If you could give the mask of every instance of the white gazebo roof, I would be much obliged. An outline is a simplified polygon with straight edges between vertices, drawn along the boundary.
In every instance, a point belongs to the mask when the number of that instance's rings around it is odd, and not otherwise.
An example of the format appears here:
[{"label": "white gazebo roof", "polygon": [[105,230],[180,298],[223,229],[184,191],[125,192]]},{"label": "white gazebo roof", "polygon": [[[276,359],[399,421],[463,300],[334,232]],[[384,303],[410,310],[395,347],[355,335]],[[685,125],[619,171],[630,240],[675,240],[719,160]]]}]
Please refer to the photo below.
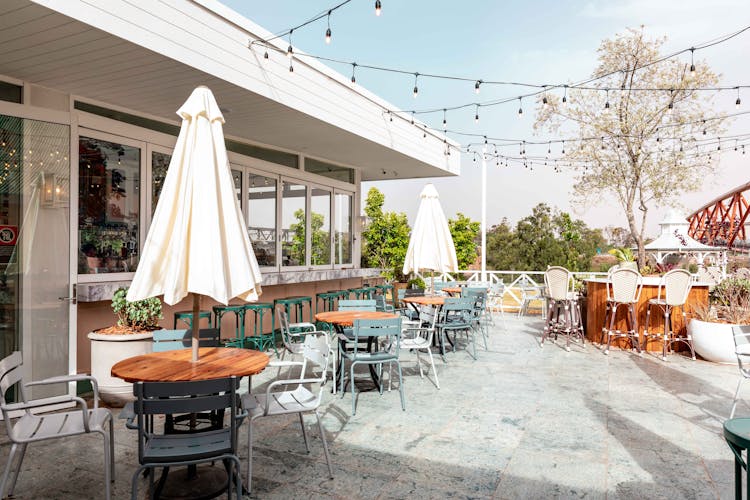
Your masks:
[{"label": "white gazebo roof", "polygon": [[710,246],[699,242],[688,235],[689,222],[676,210],[670,210],[660,224],[661,230],[661,234],[653,241],[645,246],[645,250],[652,252],[658,251],[667,252],[688,252],[692,253],[701,252],[721,251],[723,248]]}]

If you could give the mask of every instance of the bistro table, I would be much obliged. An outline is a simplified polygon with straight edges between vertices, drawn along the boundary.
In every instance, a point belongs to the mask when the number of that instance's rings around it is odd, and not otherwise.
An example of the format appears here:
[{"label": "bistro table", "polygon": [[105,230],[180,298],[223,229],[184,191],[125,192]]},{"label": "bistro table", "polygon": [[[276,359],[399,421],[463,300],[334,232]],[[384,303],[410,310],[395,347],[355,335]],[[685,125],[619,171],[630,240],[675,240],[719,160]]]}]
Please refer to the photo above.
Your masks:
[{"label": "bistro table", "polygon": [[149,381],[159,381],[163,382],[207,380],[233,376],[241,377],[254,375],[261,372],[269,364],[269,356],[262,352],[248,349],[232,348],[217,348],[207,347],[199,349],[199,358],[197,362],[192,362],[192,349],[184,349],[150,353],[125,359],[115,364],[112,368],[112,376],[121,378],[128,382]]},{"label": "bistro table", "polygon": [[[199,349],[199,358],[197,362],[192,362],[192,349],[180,349],[169,351],[149,353],[125,359],[115,364],[111,369],[112,376],[121,378],[128,382],[168,382],[208,380],[235,376],[239,377],[255,375],[264,370],[270,359],[268,355],[262,352],[249,349],[232,348],[206,347]],[[177,497],[194,493],[195,485],[192,481],[176,481],[171,484],[169,495]],[[206,479],[202,473],[201,483],[207,483],[208,488],[220,484],[216,491],[223,491],[226,487],[211,473]],[[196,478],[196,466],[190,465],[187,476],[189,480]],[[212,492],[203,498],[212,498],[218,495]],[[166,476],[162,476],[160,483],[164,483]]]},{"label": "bistro table", "polygon": [[442,291],[451,295],[452,296],[460,296],[463,287],[445,287],[441,289],[443,290]]},{"label": "bistro table", "polygon": [[[387,312],[377,311],[349,310],[340,310],[338,311],[329,311],[317,313],[315,317],[316,322],[328,323],[334,326],[338,334],[344,335],[344,328],[353,326],[355,320],[362,319],[392,319],[400,317],[396,314]],[[377,374],[373,365],[369,365],[370,373],[375,386],[379,387],[380,383]],[[372,345],[372,336],[368,340],[368,350]],[[334,384],[336,384],[338,379],[334,373]],[[339,359],[338,368],[341,369],[341,359]]]}]

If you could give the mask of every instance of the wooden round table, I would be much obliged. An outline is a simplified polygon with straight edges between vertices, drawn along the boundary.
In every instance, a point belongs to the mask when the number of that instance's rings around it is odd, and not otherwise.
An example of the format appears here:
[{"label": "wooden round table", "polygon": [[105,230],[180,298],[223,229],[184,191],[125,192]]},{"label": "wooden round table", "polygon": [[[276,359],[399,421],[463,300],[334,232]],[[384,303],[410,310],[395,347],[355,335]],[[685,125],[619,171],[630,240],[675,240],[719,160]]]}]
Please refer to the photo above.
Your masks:
[{"label": "wooden round table", "polygon": [[445,287],[441,289],[443,290],[442,291],[451,295],[460,295],[461,293],[462,287]]},{"label": "wooden round table", "polygon": [[375,311],[343,310],[331,311],[317,313],[315,316],[316,321],[328,323],[341,327],[353,326],[354,320],[359,319],[391,319],[399,317],[396,314],[387,312]]},{"label": "wooden round table", "polygon": [[195,363],[191,362],[192,349],[183,349],[161,352],[155,352],[128,358],[119,362],[113,366],[111,372],[113,376],[121,378],[128,382],[149,381],[188,381],[205,380],[229,377],[234,375],[238,377],[249,376],[262,372],[269,362],[269,356],[262,352],[248,349],[234,348],[199,348],[199,360]]}]

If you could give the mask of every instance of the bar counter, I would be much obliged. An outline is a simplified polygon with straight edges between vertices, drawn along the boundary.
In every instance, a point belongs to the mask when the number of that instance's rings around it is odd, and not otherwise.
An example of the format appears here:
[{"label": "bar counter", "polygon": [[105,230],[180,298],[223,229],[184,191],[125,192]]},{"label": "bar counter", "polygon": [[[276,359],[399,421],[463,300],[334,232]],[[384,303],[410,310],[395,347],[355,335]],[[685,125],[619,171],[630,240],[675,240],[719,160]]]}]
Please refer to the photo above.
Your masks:
[{"label": "bar counter", "polygon": [[[587,285],[586,312],[586,340],[594,342],[600,342],[605,317],[607,293],[607,278],[593,278],[586,281]],[[659,285],[661,278],[657,276],[645,276],[643,280],[643,286],[639,301],[636,306],[636,315],[638,323],[638,334],[641,339],[646,320],[649,299],[657,298]],[[709,283],[701,282],[694,282],[685,305],[688,320],[693,307],[698,304],[707,304],[708,300]],[[649,328],[650,332],[663,331],[663,315],[655,305],[652,309]],[[672,311],[672,321],[674,330],[685,336],[686,323],[684,324],[680,307]],[[621,306],[618,311],[615,323],[615,329],[623,331],[627,329],[626,313],[627,307]],[[660,340],[651,338],[647,346],[647,351],[661,351],[662,345]],[[613,339],[612,346],[628,348],[629,343],[627,339]],[[685,347],[675,344],[676,349],[680,350]]]}]

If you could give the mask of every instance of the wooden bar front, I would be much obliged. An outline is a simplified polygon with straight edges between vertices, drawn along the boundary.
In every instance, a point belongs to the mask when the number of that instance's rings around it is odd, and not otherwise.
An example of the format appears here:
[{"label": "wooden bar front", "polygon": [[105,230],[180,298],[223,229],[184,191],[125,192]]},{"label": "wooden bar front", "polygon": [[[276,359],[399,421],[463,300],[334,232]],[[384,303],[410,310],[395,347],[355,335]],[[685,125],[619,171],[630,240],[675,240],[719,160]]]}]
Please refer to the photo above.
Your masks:
[{"label": "wooden bar front", "polygon": [[[586,319],[586,340],[599,343],[601,341],[606,309],[607,289],[607,282],[603,279],[587,280]],[[638,323],[638,333],[641,340],[645,325],[649,299],[657,298],[659,278],[645,277],[641,295],[636,307],[636,315]],[[708,284],[698,283],[691,288],[685,307],[688,321],[693,307],[698,304],[708,304]],[[650,332],[663,332],[663,316],[658,307],[653,306],[648,327]],[[672,322],[674,331],[685,334],[686,325],[683,321],[681,309],[677,308],[672,314]],[[621,331],[627,330],[626,307],[622,305],[618,310],[614,328]],[[648,343],[647,350],[652,351],[661,351],[662,345],[659,339],[651,338]],[[629,342],[625,339],[612,339],[612,345],[618,347],[629,348]],[[682,349],[676,344],[675,349]]]}]

